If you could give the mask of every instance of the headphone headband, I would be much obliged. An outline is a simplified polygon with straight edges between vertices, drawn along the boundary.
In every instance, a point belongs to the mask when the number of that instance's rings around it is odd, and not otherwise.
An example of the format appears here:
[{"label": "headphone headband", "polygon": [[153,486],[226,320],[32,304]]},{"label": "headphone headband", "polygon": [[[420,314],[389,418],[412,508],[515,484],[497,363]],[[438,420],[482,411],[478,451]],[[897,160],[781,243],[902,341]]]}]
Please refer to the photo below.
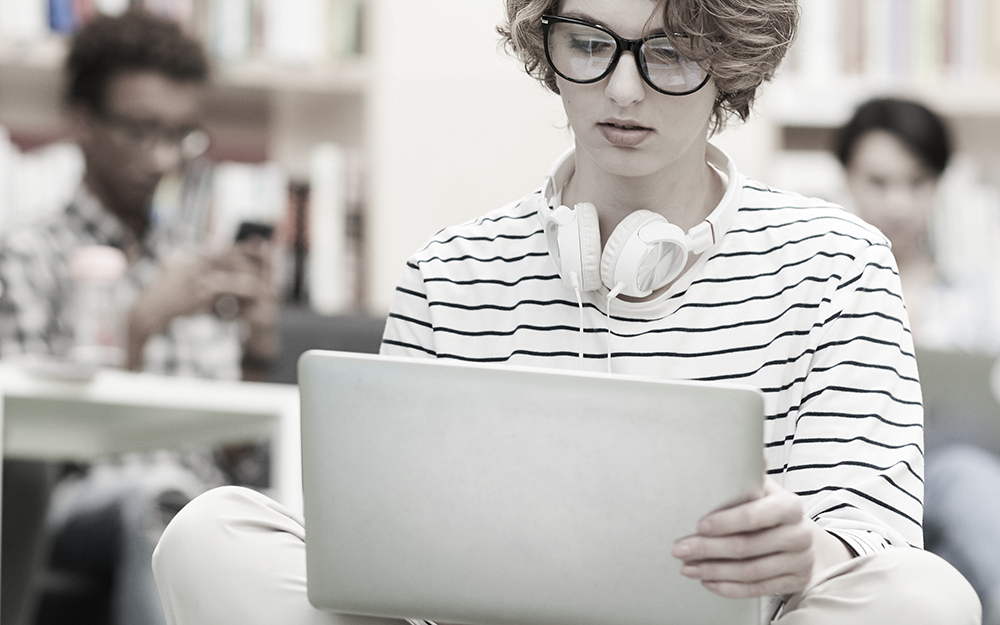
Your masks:
[{"label": "headphone headband", "polygon": [[[735,163],[731,157],[712,143],[708,143],[706,151],[707,162],[727,174],[727,187],[722,199],[703,222],[691,228],[688,233],[694,245],[691,249],[697,253],[701,253],[716,243],[727,230],[732,218],[731,212],[726,209],[740,189],[738,182],[738,173]],[[557,208],[552,205],[552,200],[568,181],[575,169],[575,146],[571,146],[560,155],[546,174],[541,192],[545,202],[545,207],[551,211]]]},{"label": "headphone headband", "polygon": [[714,246],[728,229],[736,207],[741,186],[734,161],[714,145],[708,144],[706,154],[708,162],[720,170],[724,168],[728,177],[725,194],[719,203],[705,219],[685,233],[658,214],[650,211],[637,211],[624,220],[609,238],[602,253],[595,209],[590,203],[579,204],[573,209],[553,206],[554,199],[573,174],[575,149],[571,147],[558,158],[547,175],[537,200],[539,216],[544,226],[552,257],[565,283],[583,290],[598,290],[602,283],[610,290],[633,296],[644,296],[677,278],[685,266],[689,253],[700,254]]}]

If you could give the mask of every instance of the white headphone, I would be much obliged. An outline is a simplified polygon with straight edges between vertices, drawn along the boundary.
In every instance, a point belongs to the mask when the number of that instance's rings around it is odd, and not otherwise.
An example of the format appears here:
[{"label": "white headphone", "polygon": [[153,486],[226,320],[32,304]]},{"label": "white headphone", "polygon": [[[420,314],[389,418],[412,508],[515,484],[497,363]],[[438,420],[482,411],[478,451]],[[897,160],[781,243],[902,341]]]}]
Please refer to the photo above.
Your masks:
[{"label": "white headphone", "polygon": [[729,224],[721,221],[732,212],[725,209],[735,203],[734,196],[739,188],[734,161],[709,143],[709,160],[724,160],[728,176],[727,190],[722,200],[707,218],[686,233],[657,213],[640,209],[627,216],[613,231],[602,253],[597,211],[592,203],[579,203],[572,209],[564,205],[555,208],[551,206],[552,199],[572,173],[574,148],[570,148],[557,161],[546,179],[539,210],[550,253],[564,282],[572,288],[587,291],[599,290],[603,283],[612,293],[636,297],[644,297],[676,279],[686,266],[689,255],[702,253],[717,243]]}]

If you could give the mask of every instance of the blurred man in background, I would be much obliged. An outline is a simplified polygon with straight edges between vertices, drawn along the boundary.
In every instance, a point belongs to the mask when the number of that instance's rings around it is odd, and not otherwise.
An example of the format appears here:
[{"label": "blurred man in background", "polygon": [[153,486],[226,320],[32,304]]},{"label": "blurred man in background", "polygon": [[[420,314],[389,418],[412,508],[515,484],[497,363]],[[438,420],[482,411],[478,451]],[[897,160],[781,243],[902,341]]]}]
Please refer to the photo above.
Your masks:
[{"label": "blurred man in background", "polygon": [[[276,349],[277,297],[271,281],[269,245],[261,238],[251,238],[223,251],[204,252],[186,233],[192,229],[160,218],[152,208],[152,197],[162,177],[205,151],[208,137],[201,128],[202,99],[210,69],[201,45],[172,22],[140,11],[130,11],[119,17],[98,16],[74,37],[66,63],[66,100],[71,131],[85,158],[86,172],[78,193],[62,213],[5,234],[0,244],[0,358],[32,354],[67,360],[74,351],[71,260],[80,249],[98,246],[124,258],[124,274],[117,285],[121,296],[121,363],[131,369],[165,374],[217,378],[257,377]],[[205,453],[149,454],[103,462],[58,484],[49,515],[52,530],[47,541],[41,530],[59,468],[42,462],[5,461],[3,470],[2,623],[8,625],[30,622],[36,609],[32,581],[51,550],[53,570],[47,579],[69,580],[65,586],[90,597],[81,604],[68,604],[74,623],[88,622],[81,605],[97,606],[98,621],[111,613],[113,622],[135,625],[164,622],[150,568],[150,556],[160,530],[181,505],[206,487],[229,481]],[[104,590],[112,599],[99,598]]]}]

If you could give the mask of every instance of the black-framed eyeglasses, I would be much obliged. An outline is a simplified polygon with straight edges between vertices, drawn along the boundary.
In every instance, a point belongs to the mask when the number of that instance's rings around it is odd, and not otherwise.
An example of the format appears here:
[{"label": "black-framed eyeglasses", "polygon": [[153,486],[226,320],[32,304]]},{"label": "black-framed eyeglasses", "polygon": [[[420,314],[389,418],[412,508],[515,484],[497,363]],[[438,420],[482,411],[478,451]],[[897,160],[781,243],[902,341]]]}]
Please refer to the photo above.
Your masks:
[{"label": "black-framed eyeglasses", "polygon": [[104,122],[116,129],[124,143],[131,149],[142,152],[151,152],[159,146],[164,145],[178,150],[183,159],[192,159],[202,155],[207,151],[210,142],[208,134],[201,127],[168,128],[157,122],[136,119],[102,110],[98,117]]},{"label": "black-framed eyeglasses", "polygon": [[666,34],[652,34],[636,40],[623,38],[606,27],[569,17],[543,15],[542,23],[546,57],[550,66],[559,76],[573,83],[588,84],[602,80],[614,70],[623,51],[630,51],[635,59],[640,75],[654,90],[668,95],[681,96],[696,92],[709,82],[710,75],[699,64],[680,55]]}]

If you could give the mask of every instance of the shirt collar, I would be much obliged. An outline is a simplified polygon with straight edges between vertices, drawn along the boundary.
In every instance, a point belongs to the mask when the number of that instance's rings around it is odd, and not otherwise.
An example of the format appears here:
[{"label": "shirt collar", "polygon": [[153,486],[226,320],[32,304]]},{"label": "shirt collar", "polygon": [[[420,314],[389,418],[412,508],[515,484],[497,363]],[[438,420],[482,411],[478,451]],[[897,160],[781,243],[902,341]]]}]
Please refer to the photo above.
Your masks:
[{"label": "shirt collar", "polygon": [[[91,240],[96,244],[113,246],[127,251],[128,242],[134,241],[134,236],[117,216],[105,207],[98,197],[84,185],[80,185],[66,211],[67,217],[71,220],[72,226],[76,231],[88,233]],[[141,255],[157,257],[166,249],[171,249],[172,245],[176,246],[170,234],[164,228],[158,227],[154,218],[144,239],[138,242]]]}]

